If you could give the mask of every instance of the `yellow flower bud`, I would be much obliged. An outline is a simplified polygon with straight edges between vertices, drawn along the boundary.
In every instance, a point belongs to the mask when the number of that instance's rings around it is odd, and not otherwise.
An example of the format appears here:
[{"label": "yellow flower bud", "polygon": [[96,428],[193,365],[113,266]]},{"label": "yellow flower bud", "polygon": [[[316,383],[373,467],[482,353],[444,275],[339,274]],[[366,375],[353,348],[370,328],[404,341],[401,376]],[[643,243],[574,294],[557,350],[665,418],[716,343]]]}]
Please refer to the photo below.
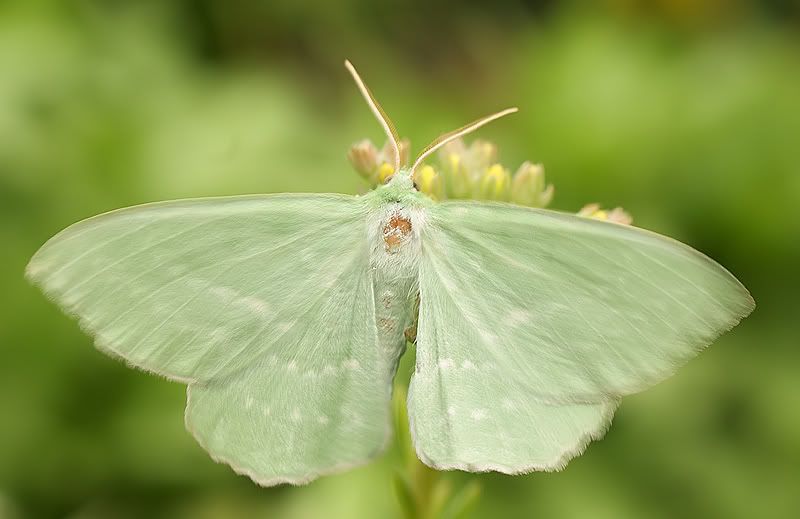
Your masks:
[{"label": "yellow flower bud", "polygon": [[594,203],[585,205],[577,214],[578,215],[597,219],[609,221],[625,225],[630,225],[632,222],[632,218],[630,214],[625,211],[620,207],[617,207],[610,211],[601,210],[599,204]]},{"label": "yellow flower bud", "polygon": [[443,198],[443,188],[441,176],[437,173],[433,167],[429,165],[422,165],[414,174],[414,180],[419,190],[435,199],[439,199]]},{"label": "yellow flower bud", "polygon": [[544,171],[542,165],[525,162],[520,167],[515,174],[512,183],[510,198],[513,203],[534,207],[546,207],[552,199],[554,190],[552,184],[545,186]]},{"label": "yellow flower bud", "polygon": [[600,206],[596,203],[587,204],[578,211],[577,215],[580,216],[591,217],[595,212],[599,210]]},{"label": "yellow flower bud", "polygon": [[389,163],[383,162],[379,167],[377,173],[377,180],[379,184],[385,183],[388,178],[394,174],[394,168]]},{"label": "yellow flower bud", "polygon": [[486,170],[479,182],[478,192],[476,194],[476,198],[490,200],[508,200],[510,187],[511,177],[509,171],[499,164],[494,164]]},{"label": "yellow flower bud", "polygon": [[444,175],[444,187],[446,190],[448,198],[468,198],[472,191],[472,181],[466,168],[463,161],[462,155],[456,152],[451,152],[444,158],[442,166]]}]

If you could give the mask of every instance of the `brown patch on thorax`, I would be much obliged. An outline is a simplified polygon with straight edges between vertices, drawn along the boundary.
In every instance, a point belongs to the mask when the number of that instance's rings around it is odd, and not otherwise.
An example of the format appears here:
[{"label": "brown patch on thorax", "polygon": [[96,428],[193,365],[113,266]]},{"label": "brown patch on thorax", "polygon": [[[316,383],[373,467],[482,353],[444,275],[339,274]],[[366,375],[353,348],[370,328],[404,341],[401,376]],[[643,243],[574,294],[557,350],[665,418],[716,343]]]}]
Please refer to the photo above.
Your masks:
[{"label": "brown patch on thorax", "polygon": [[397,252],[402,244],[410,233],[411,233],[412,227],[411,221],[401,215],[393,215],[384,227],[383,232],[385,244],[387,252],[392,253]]}]

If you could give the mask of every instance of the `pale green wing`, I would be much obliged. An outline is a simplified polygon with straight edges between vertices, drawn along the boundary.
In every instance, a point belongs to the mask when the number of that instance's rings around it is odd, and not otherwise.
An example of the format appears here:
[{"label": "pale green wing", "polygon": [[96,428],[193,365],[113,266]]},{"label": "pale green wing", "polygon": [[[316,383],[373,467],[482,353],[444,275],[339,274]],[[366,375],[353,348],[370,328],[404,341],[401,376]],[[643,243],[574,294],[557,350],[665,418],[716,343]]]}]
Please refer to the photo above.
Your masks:
[{"label": "pale green wing", "polygon": [[68,313],[79,318],[82,327],[95,338],[99,349],[124,358],[130,364],[176,380],[208,379],[246,367],[261,354],[274,348],[285,348],[287,331],[315,323],[313,303],[348,275],[365,275],[352,270],[355,265],[363,266],[367,260],[365,216],[361,200],[346,195],[269,195],[162,202],[114,211],[74,224],[47,242],[31,260],[26,275]]},{"label": "pale green wing", "polygon": [[[558,467],[604,430],[619,397],[648,387],[663,379],[751,311],[754,303],[742,285],[721,266],[689,247],[656,234],[631,227],[553,212],[500,204],[449,201],[431,208],[423,233],[417,364],[408,401],[419,455],[434,466],[447,467],[467,463],[477,469],[514,472]],[[522,457],[509,456],[510,446],[523,446],[527,440],[531,446]],[[486,443],[492,437],[504,440]]]},{"label": "pale green wing", "polygon": [[97,339],[98,346],[138,367],[190,383],[186,418],[187,426],[212,456],[264,485],[306,482],[318,475],[366,461],[381,449],[388,435],[388,404],[398,352],[387,353],[378,347],[364,203],[356,197],[329,195],[271,195],[167,202],[117,211],[78,223],[50,240],[32,259],[27,274]]},{"label": "pale green wing", "polygon": [[[408,398],[410,426],[417,454],[424,463],[440,470],[458,469],[473,472],[495,471],[510,474],[560,470],[574,457],[581,454],[590,441],[601,438],[609,426],[617,405],[616,401],[592,404],[550,404],[536,400],[512,383],[503,383],[505,374],[492,369],[474,367],[468,362],[457,365],[446,362],[431,368],[421,367],[413,376]],[[418,363],[429,363],[435,355],[425,349],[432,344],[427,341],[419,344],[417,355]],[[431,369],[449,371],[441,374],[431,374]],[[419,341],[425,338],[421,321]]]},{"label": "pale green wing", "polygon": [[378,342],[372,282],[364,264],[351,267],[338,283],[308,303],[309,316],[285,332],[285,347],[272,351],[251,366],[227,377],[189,385],[186,426],[215,459],[229,464],[239,473],[247,475],[259,484],[267,486],[282,483],[303,484],[320,475],[346,469],[363,463],[380,453],[389,437],[388,407],[398,352],[384,358]]}]

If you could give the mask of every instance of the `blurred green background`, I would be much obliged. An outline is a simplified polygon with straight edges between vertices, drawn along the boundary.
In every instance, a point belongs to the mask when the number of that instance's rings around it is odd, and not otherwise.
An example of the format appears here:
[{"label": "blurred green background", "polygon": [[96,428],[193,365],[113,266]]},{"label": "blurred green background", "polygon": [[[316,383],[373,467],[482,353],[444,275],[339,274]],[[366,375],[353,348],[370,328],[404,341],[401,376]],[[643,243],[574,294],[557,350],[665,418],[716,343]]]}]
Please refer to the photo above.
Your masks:
[{"label": "blurred green background", "polygon": [[0,3],[0,490],[0,518],[13,517],[400,517],[390,478],[400,463],[397,446],[372,465],[299,488],[262,489],[210,459],[183,428],[184,387],[128,369],[91,348],[91,340],[21,277],[28,258],[51,235],[74,221],[117,207],[168,198],[278,191],[358,192],[364,186],[345,160],[348,145],[365,136],[382,142],[380,131],[341,64],[346,57],[352,60],[416,151],[439,133],[506,106],[519,105],[521,112],[479,132],[499,144],[502,162],[513,168],[526,158],[543,163],[556,192],[553,208],[575,211],[588,201],[627,208],[640,226],[673,236],[712,256],[738,276],[759,303],[754,314],[665,383],[624,401],[607,436],[560,473],[523,476],[444,474],[448,481],[478,480],[483,488],[475,517],[704,518],[800,517],[800,5],[792,0],[608,0],[595,3],[509,0],[453,2],[140,0],[92,1],[6,0]]}]

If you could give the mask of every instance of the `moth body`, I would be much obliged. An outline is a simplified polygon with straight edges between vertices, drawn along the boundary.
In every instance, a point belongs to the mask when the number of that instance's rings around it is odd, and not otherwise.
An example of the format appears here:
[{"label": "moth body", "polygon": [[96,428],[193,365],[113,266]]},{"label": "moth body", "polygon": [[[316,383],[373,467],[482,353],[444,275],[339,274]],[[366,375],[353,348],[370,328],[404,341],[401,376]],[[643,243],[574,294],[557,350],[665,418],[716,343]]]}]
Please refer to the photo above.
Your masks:
[{"label": "moth body", "polygon": [[424,197],[415,190],[409,173],[401,170],[382,187],[365,196],[367,204],[373,208],[367,215],[368,240],[370,244],[370,261],[369,265],[375,298],[376,321],[379,346],[386,357],[388,369],[393,373],[399,359],[405,350],[406,338],[415,334],[418,306],[419,282],[419,262],[421,251],[421,233],[425,226],[425,207],[428,203]]}]

